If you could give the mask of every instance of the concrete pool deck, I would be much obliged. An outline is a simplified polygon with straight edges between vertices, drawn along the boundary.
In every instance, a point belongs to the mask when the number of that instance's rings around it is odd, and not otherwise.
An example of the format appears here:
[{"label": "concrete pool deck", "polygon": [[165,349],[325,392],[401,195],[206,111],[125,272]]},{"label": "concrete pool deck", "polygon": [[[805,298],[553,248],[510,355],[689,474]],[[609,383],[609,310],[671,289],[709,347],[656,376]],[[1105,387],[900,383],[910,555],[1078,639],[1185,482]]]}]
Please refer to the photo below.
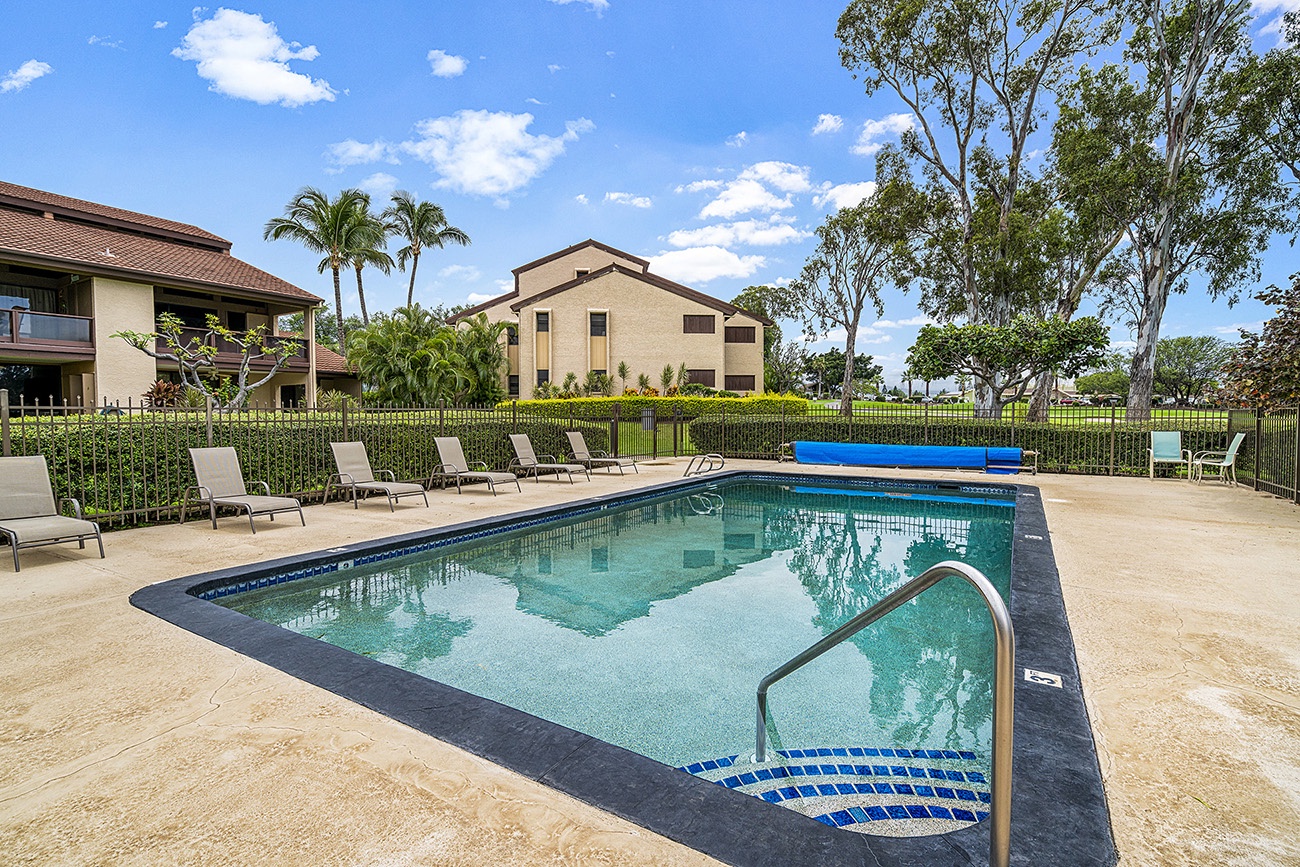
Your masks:
[{"label": "concrete pool deck", "polygon": [[[597,475],[594,483],[525,483],[523,493],[431,493],[432,509],[405,503],[394,516],[381,504],[310,506],[305,529],[287,521],[260,522],[256,537],[237,519],[123,531],[107,536],[107,561],[70,546],[24,552],[22,574],[0,573],[0,847],[5,863],[716,864],[698,853],[168,624],[128,605],[132,591],[166,579],[669,480],[679,476],[685,460],[625,477]],[[1018,480],[1041,488],[1123,864],[1300,864],[1300,629],[1300,508],[1252,491],[1164,480],[1042,475]],[[1011,479],[935,472],[856,471],[854,475]],[[733,462],[729,467],[778,468],[771,462]]]}]

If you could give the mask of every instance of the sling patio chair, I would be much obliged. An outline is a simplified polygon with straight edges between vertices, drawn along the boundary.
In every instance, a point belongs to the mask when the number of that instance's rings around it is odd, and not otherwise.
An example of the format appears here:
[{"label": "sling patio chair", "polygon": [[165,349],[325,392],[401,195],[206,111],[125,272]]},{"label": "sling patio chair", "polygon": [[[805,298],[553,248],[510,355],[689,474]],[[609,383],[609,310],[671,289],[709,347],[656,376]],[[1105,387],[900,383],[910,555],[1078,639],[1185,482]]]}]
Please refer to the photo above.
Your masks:
[{"label": "sling patio chair", "polygon": [[330,476],[326,485],[324,499],[328,502],[331,486],[350,491],[354,509],[358,508],[358,491],[369,493],[376,492],[383,493],[387,498],[391,511],[395,511],[395,503],[402,497],[419,495],[424,498],[425,506],[429,506],[425,487],[419,483],[398,482],[392,470],[380,470],[377,474],[389,476],[388,481],[381,481],[376,478],[376,473],[371,467],[364,442],[330,442],[338,472]]},{"label": "sling patio chair", "polygon": [[251,495],[247,491],[236,451],[233,447],[189,448],[198,484],[186,489],[181,506],[181,523],[185,522],[191,493],[197,492],[197,504],[207,505],[213,528],[217,529],[217,506],[228,506],[247,513],[252,531],[256,533],[253,519],[255,515],[268,515],[273,522],[276,513],[296,511],[305,527],[301,505],[296,498],[271,496],[269,485],[264,481],[256,481],[251,484],[263,486],[265,495]]},{"label": "sling patio chair", "polygon": [[1172,463],[1186,466],[1189,482],[1192,478],[1192,452],[1181,447],[1181,431],[1151,431],[1151,446],[1148,450],[1149,462],[1149,477],[1155,479],[1155,468],[1157,463]]},{"label": "sling patio chair", "polygon": [[515,483],[518,490],[522,492],[518,477],[513,473],[490,472],[485,462],[477,461],[472,465],[466,460],[459,437],[435,437],[435,443],[441,463],[435,467],[429,482],[430,487],[437,477],[454,477],[458,493],[461,493],[461,485],[465,482],[486,482],[491,492],[496,495],[496,484]]},{"label": "sling patio chair", "polygon": [[620,469],[620,475],[624,474],[623,468],[630,466],[639,474],[636,461],[628,457],[614,457],[607,452],[598,450],[593,452],[588,449],[583,433],[579,431],[568,431],[566,433],[575,461],[584,465],[590,469],[598,467],[605,467],[610,474],[615,466]]},{"label": "sling patio chair", "polygon": [[[92,537],[97,540],[101,559],[105,557],[103,541],[98,524],[83,519],[80,503],[73,498],[60,498],[56,505],[45,456],[0,457],[0,534],[7,538],[12,548],[15,572],[20,571],[19,550],[77,540],[81,549],[85,549],[85,540]],[[72,504],[75,518],[61,514],[62,506]]]},{"label": "sling patio chair", "polygon": [[1198,485],[1202,480],[1206,466],[1218,469],[1218,477],[1220,481],[1237,486],[1237,482],[1235,474],[1235,461],[1238,451],[1246,436],[1244,432],[1237,432],[1226,451],[1206,451],[1195,454],[1192,459],[1193,474]]},{"label": "sling patio chair", "polygon": [[[555,456],[547,454],[538,456],[535,452],[527,434],[510,434],[509,438],[516,455],[509,467],[522,469],[526,475],[532,475],[539,483],[541,472],[547,472],[566,475],[572,485],[574,472],[584,473],[590,481],[590,470],[582,464],[570,464],[558,463]],[[540,458],[549,458],[548,462],[543,462]]]}]

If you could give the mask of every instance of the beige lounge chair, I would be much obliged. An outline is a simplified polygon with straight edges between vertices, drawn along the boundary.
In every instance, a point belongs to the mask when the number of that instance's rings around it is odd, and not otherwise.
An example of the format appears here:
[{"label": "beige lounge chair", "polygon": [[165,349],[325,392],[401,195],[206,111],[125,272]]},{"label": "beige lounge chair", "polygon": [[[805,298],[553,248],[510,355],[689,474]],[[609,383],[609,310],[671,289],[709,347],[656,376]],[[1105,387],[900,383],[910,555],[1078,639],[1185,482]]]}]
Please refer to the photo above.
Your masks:
[{"label": "beige lounge chair", "polygon": [[528,475],[532,475],[539,483],[541,472],[549,472],[558,475],[565,474],[572,485],[574,472],[584,473],[590,481],[590,470],[581,464],[565,464],[556,462],[556,457],[548,454],[539,457],[549,459],[548,463],[541,461],[534,451],[529,438],[526,434],[512,434],[508,436],[517,457],[510,464],[511,468],[520,468]]},{"label": "beige lounge chair", "polygon": [[627,457],[614,457],[603,451],[590,452],[586,444],[583,433],[579,431],[568,431],[566,433],[575,461],[583,464],[590,469],[598,467],[605,467],[610,474],[615,466],[620,469],[620,475],[624,474],[623,468],[631,466],[639,475],[639,470],[634,459]]},{"label": "beige lounge chair", "polygon": [[417,483],[398,482],[392,470],[382,470],[378,473],[388,475],[389,481],[379,481],[371,467],[364,442],[332,442],[331,446],[338,472],[330,476],[327,482],[324,498],[328,502],[331,486],[350,491],[354,509],[358,507],[358,491],[382,493],[386,495],[391,511],[395,511],[395,502],[402,497],[421,495],[427,508],[429,504],[424,486]]},{"label": "beige lounge chair", "polygon": [[[84,520],[79,502],[71,498],[60,498],[56,505],[45,457],[38,456],[0,457],[0,534],[7,538],[12,548],[15,572],[20,571],[19,550],[77,540],[81,549],[85,549],[85,539],[92,537],[98,541],[101,560],[106,556],[98,523]],[[60,512],[65,503],[71,503],[76,517],[63,516]]]},{"label": "beige lounge chair", "polygon": [[266,495],[250,495],[247,491],[235,449],[230,447],[190,448],[189,450],[198,484],[186,489],[182,500],[181,523],[185,523],[191,492],[198,492],[197,502],[208,506],[213,528],[217,527],[217,506],[228,506],[248,513],[251,531],[256,532],[253,519],[255,515],[268,515],[273,522],[276,513],[297,511],[304,527],[305,521],[299,501],[293,498],[271,496],[269,486],[265,481],[252,482],[263,487]]},{"label": "beige lounge chair", "polygon": [[472,469],[464,454],[463,449],[458,437],[435,437],[435,443],[441,463],[435,467],[430,479],[430,486],[438,476],[454,478],[458,493],[461,493],[461,483],[485,481],[495,497],[497,484],[515,483],[518,490],[522,491],[518,478],[514,473],[489,472],[485,462],[477,461],[472,465],[481,469]]}]

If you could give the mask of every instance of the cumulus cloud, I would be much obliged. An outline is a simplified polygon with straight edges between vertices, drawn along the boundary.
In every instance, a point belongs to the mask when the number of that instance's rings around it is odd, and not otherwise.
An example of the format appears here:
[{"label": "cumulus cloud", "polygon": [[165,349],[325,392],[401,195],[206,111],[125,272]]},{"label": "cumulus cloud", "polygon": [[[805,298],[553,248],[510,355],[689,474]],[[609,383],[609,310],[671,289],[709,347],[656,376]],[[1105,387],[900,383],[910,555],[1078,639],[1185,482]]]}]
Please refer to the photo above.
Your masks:
[{"label": "cumulus cloud", "polygon": [[874,194],[876,187],[875,182],[869,181],[836,185],[824,184],[819,193],[814,196],[813,201],[819,208],[829,204],[836,210],[848,207],[854,207]]},{"label": "cumulus cloud", "polygon": [[321,101],[334,101],[335,92],[326,81],[291,71],[289,60],[311,61],[320,55],[315,46],[301,46],[298,42],[287,43],[280,37],[274,23],[265,21],[258,15],[220,7],[211,19],[197,19],[172,55],[180,59],[196,61],[199,76],[211,82],[210,90],[233,98],[250,100],[263,105],[277,103],[285,107],[296,107]]},{"label": "cumulus cloud", "polygon": [[89,45],[96,45],[104,47],[124,50],[120,40],[114,40],[110,37],[103,37],[96,35],[91,35],[87,41]]},{"label": "cumulus cloud", "polygon": [[573,3],[581,3],[599,15],[609,8],[609,4],[608,0],[550,0],[550,2],[559,5],[567,5]]},{"label": "cumulus cloud", "polygon": [[755,273],[766,261],[765,257],[757,255],[740,256],[719,246],[710,245],[660,253],[650,259],[650,271],[669,279],[686,283],[705,283],[718,278],[746,278]]},{"label": "cumulus cloud", "polygon": [[793,207],[790,196],[780,197],[774,194],[758,181],[750,179],[738,180],[726,184],[717,198],[705,205],[699,213],[699,218],[728,218],[753,211],[770,212]]},{"label": "cumulus cloud", "polygon": [[741,147],[746,143],[748,136],[747,131],[741,131],[726,140],[726,145],[734,147]]},{"label": "cumulus cloud", "polygon": [[561,65],[557,64],[550,64],[546,67],[549,72],[553,74],[564,69],[565,67]]},{"label": "cumulus cloud", "polygon": [[168,22],[161,20],[156,20],[153,25],[153,29],[163,29],[168,26]]},{"label": "cumulus cloud", "polygon": [[811,232],[802,231],[795,227],[790,220],[778,217],[773,217],[766,221],[749,220],[675,231],[668,235],[667,242],[675,247],[719,246],[724,247],[739,244],[753,246],[772,246],[804,240],[812,236]]},{"label": "cumulus cloud", "polygon": [[339,173],[346,167],[383,161],[392,164],[399,164],[392,145],[382,140],[367,143],[351,139],[329,145],[324,153],[331,166],[325,170],[333,175]]},{"label": "cumulus cloud", "polygon": [[482,275],[477,267],[470,265],[451,265],[443,268],[438,272],[438,276],[443,279],[467,282],[474,282],[480,279]]},{"label": "cumulus cloud", "polygon": [[463,74],[467,68],[468,62],[466,58],[450,54],[438,49],[428,51],[427,58],[432,68],[432,75],[445,78],[453,78]]},{"label": "cumulus cloud", "polygon": [[503,293],[493,293],[489,294],[479,293],[469,293],[466,298],[467,303],[474,306],[490,300],[497,297]]},{"label": "cumulus cloud", "polygon": [[27,87],[34,81],[53,72],[53,68],[50,64],[33,59],[30,59],[21,64],[17,69],[11,70],[0,79],[0,93],[5,93],[21,91]]},{"label": "cumulus cloud", "polygon": [[885,139],[899,136],[903,133],[914,128],[915,120],[911,114],[903,113],[895,113],[878,120],[869,120],[864,123],[856,142],[851,149],[853,153],[865,156],[872,156],[884,147]]},{"label": "cumulus cloud", "polygon": [[757,180],[784,192],[804,192],[810,189],[809,169],[780,161],[763,161],[752,165],[742,171],[737,177],[742,180]]},{"label": "cumulus cloud", "polygon": [[579,194],[574,197],[576,202],[582,205],[586,205],[589,204],[589,198],[584,194]]},{"label": "cumulus cloud", "polygon": [[376,172],[361,180],[358,184],[358,188],[371,195],[372,199],[381,200],[387,200],[396,189],[398,185],[398,179],[393,175],[383,172]]},{"label": "cumulus cloud", "polygon": [[882,319],[872,324],[872,328],[884,328],[889,329],[911,327],[916,327],[935,324],[934,320],[927,316],[923,315],[918,315],[906,319],[896,320]]},{"label": "cumulus cloud", "polygon": [[529,113],[516,114],[481,110],[462,110],[453,115],[424,120],[415,125],[418,139],[402,142],[401,149],[433,167],[440,177],[435,186],[476,195],[501,196],[525,185],[545,171],[556,158],[564,153],[566,145],[595,128],[592,122],[584,118],[567,122],[565,132],[559,136],[533,135],[526,131],[535,118]]},{"label": "cumulus cloud", "polygon": [[625,192],[607,192],[604,197],[604,201],[618,204],[622,204],[641,209],[647,209],[653,206],[650,198]]},{"label": "cumulus cloud", "polygon": [[810,133],[815,135],[838,132],[843,128],[843,119],[841,116],[832,114],[820,114],[814,127]]},{"label": "cumulus cloud", "polygon": [[696,192],[706,190],[720,189],[724,185],[724,181],[717,179],[708,179],[695,181],[685,185],[680,185],[674,189],[678,193],[689,192]]},{"label": "cumulus cloud", "polygon": [[1238,336],[1240,331],[1244,330],[1257,333],[1261,331],[1265,323],[1261,321],[1252,322],[1234,323],[1230,325],[1220,326],[1214,326],[1213,331],[1219,334],[1230,335],[1234,337]]}]

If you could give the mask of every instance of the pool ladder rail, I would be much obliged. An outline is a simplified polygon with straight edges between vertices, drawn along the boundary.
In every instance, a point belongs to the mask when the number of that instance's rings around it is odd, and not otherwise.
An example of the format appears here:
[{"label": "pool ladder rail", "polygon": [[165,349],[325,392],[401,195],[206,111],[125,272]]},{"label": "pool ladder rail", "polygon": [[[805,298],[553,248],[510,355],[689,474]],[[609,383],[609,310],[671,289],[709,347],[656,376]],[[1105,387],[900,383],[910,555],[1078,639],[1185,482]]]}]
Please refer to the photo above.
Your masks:
[{"label": "pool ladder rail", "polygon": [[764,677],[757,687],[757,721],[755,763],[766,762],[767,691],[772,685],[948,577],[959,577],[974,586],[984,599],[994,627],[995,657],[993,692],[993,737],[990,788],[990,867],[1006,867],[1009,863],[1010,841],[1011,780],[1013,731],[1014,637],[1010,615],[998,591],[980,571],[966,564],[954,561],[945,561],[931,567]]},{"label": "pool ladder rail", "polygon": [[687,499],[688,504],[694,513],[698,515],[721,515],[725,504],[723,497],[715,492],[703,492],[690,495]]},{"label": "pool ladder rail", "polygon": [[722,469],[725,465],[725,459],[721,454],[715,453],[706,454],[693,456],[684,472],[683,477],[702,474]]}]

